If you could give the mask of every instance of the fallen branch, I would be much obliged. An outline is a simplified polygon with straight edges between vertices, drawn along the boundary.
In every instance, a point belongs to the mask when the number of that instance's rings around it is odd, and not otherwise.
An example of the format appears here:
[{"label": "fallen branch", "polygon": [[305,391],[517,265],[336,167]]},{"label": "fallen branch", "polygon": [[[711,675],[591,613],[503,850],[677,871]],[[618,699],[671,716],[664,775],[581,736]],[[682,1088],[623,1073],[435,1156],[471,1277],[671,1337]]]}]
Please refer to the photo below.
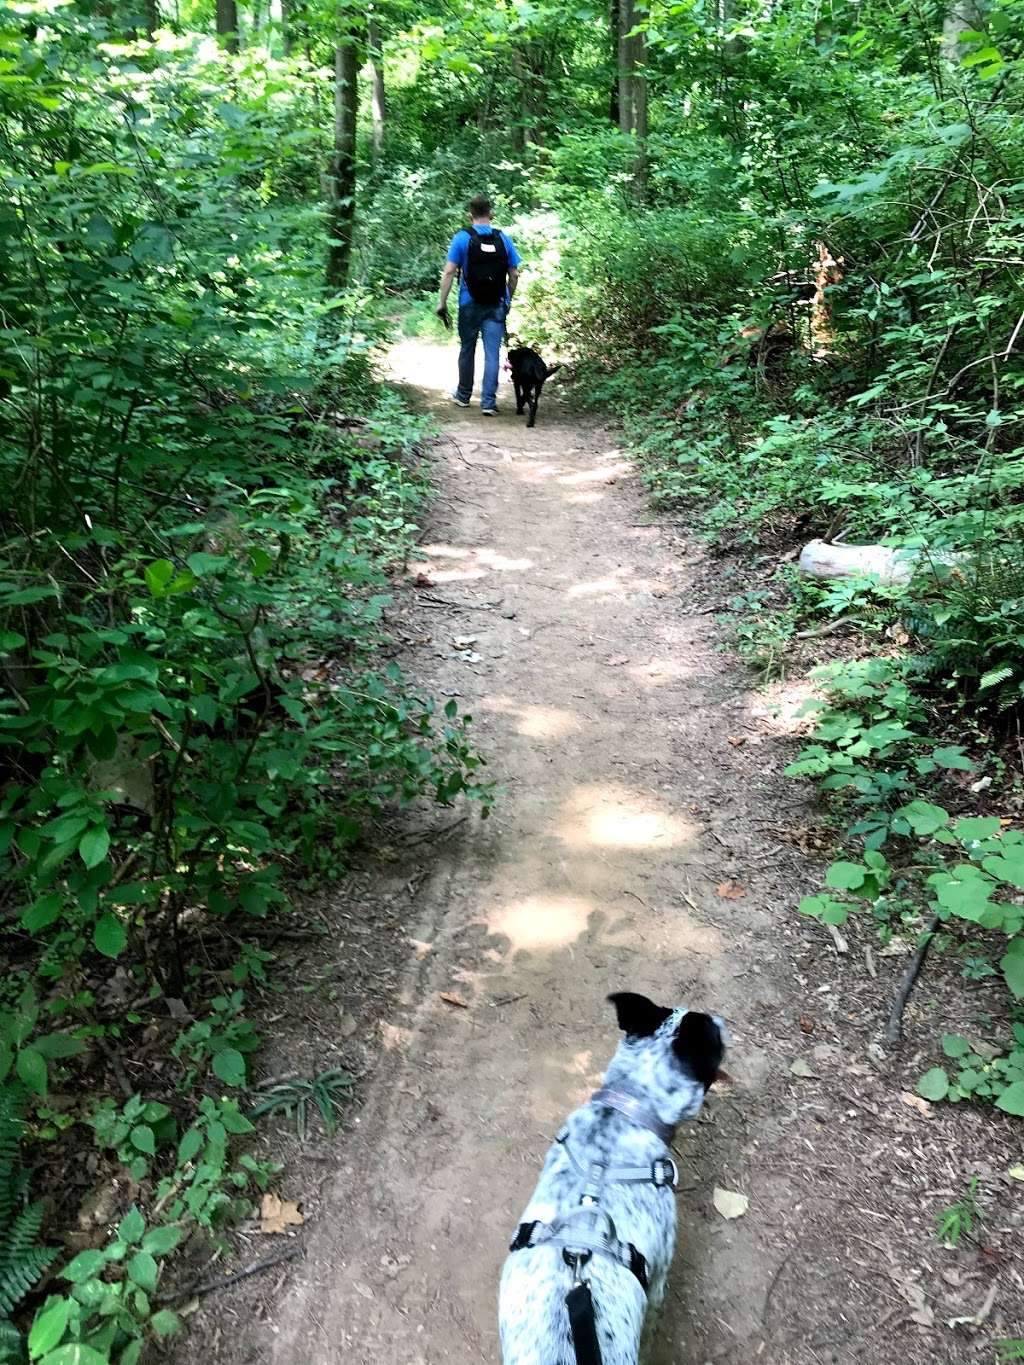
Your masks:
[{"label": "fallen branch", "polygon": [[921,941],[902,977],[888,1017],[884,1037],[887,1043],[895,1045],[902,1041],[902,1018],[905,1006],[926,958],[937,927],[940,921],[936,914],[928,924]]},{"label": "fallen branch", "polygon": [[296,1245],[256,1262],[230,1275],[203,1283],[193,1284],[181,1290],[159,1294],[158,1301],[167,1303],[219,1291],[249,1277],[283,1263],[305,1255],[302,1245]]},{"label": "fallen branch", "polygon": [[865,618],[844,616],[827,623],[818,628],[797,632],[793,638],[801,640],[821,637],[830,634],[846,625],[867,625],[868,623]]}]

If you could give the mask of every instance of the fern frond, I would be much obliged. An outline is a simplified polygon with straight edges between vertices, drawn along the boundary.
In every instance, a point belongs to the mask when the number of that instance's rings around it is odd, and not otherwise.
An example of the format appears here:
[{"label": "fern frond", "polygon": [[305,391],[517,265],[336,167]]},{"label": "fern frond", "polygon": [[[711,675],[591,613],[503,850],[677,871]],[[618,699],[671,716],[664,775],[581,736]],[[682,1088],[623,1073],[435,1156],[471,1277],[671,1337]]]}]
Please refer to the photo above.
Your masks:
[{"label": "fern frond", "polygon": [[35,1248],[42,1225],[44,1211],[42,1203],[37,1201],[20,1212],[9,1225],[4,1242],[0,1244],[0,1270],[17,1264],[22,1257]]},{"label": "fern frond", "polygon": [[0,1270],[0,1317],[9,1316],[14,1309],[30,1292],[57,1254],[57,1248],[33,1247],[17,1261]]},{"label": "fern frond", "polygon": [[25,1342],[23,1336],[10,1321],[0,1317],[0,1365],[18,1365],[25,1360]]}]

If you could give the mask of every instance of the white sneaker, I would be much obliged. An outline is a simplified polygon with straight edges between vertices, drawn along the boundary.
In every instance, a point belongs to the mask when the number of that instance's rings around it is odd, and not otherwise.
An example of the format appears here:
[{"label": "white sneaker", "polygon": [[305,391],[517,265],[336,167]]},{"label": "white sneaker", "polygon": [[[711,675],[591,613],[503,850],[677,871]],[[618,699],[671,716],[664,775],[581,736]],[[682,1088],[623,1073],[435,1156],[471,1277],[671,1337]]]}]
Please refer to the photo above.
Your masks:
[{"label": "white sneaker", "polygon": [[498,415],[499,411],[497,407],[483,407],[481,411],[483,415],[496,416]]},{"label": "white sneaker", "polygon": [[454,405],[460,408],[467,409],[470,407],[470,403],[461,399],[457,395],[453,394],[452,397],[452,401]]}]

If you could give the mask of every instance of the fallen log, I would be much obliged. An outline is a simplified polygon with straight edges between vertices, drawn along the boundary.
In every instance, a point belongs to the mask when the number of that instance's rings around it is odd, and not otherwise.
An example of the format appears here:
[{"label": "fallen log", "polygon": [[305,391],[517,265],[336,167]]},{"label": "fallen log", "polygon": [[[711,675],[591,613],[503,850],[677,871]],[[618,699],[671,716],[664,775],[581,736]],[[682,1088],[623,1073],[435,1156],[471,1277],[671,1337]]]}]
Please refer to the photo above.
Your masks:
[{"label": "fallen log", "polygon": [[797,564],[802,573],[817,578],[849,578],[872,575],[882,582],[907,583],[919,569],[939,566],[952,567],[963,559],[962,555],[949,552],[937,552],[914,548],[893,548],[880,545],[849,545],[817,539],[805,544]]}]

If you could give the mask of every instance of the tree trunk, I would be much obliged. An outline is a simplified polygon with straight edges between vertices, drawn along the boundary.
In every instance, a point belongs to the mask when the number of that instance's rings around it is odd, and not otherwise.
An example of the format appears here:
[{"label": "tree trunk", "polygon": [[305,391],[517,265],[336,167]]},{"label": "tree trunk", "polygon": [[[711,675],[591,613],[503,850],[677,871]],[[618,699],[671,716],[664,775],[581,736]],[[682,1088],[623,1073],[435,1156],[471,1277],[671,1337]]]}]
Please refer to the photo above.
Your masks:
[{"label": "tree trunk", "polygon": [[[632,41],[634,45],[634,67],[632,81],[633,111],[633,129],[636,141],[636,156],[634,170],[634,182],[637,195],[642,200],[646,197],[648,162],[648,88],[646,72],[646,34],[639,34]],[[646,11],[638,11],[634,17],[634,22],[646,20]]]},{"label": "tree trunk", "polygon": [[356,135],[358,108],[358,46],[356,33],[350,30],[335,50],[334,146],[328,177],[328,232],[330,241],[326,275],[328,289],[342,291],[347,283],[351,255],[355,206],[356,172]]},{"label": "tree trunk", "polygon": [[280,16],[282,51],[285,57],[291,56],[292,49],[291,7],[290,0],[279,0],[280,6]]},{"label": "tree trunk", "polygon": [[146,28],[149,38],[152,39],[159,28],[161,21],[158,0],[145,0],[145,6]]},{"label": "tree trunk", "polygon": [[232,53],[237,53],[239,49],[238,36],[238,14],[236,0],[216,0],[216,33],[222,39],[227,50]]},{"label": "tree trunk", "polygon": [[982,30],[985,22],[983,4],[978,0],[952,0],[944,16],[940,51],[944,59],[957,66],[966,53],[966,47],[961,40],[964,32]]},{"label": "tree trunk", "polygon": [[620,118],[619,85],[619,52],[620,0],[610,0],[609,19],[609,36],[610,40],[612,77],[609,93],[609,120],[614,125],[618,125]]},{"label": "tree trunk", "polygon": [[626,134],[632,133],[634,125],[634,99],[633,92],[635,57],[635,43],[628,36],[635,24],[635,13],[634,0],[618,0],[618,23],[617,49],[619,126],[621,131]]},{"label": "tree trunk", "polygon": [[379,159],[383,150],[386,128],[386,118],[387,108],[382,45],[379,24],[374,18],[368,21],[368,53],[371,69],[371,108],[373,153],[375,161]]}]

